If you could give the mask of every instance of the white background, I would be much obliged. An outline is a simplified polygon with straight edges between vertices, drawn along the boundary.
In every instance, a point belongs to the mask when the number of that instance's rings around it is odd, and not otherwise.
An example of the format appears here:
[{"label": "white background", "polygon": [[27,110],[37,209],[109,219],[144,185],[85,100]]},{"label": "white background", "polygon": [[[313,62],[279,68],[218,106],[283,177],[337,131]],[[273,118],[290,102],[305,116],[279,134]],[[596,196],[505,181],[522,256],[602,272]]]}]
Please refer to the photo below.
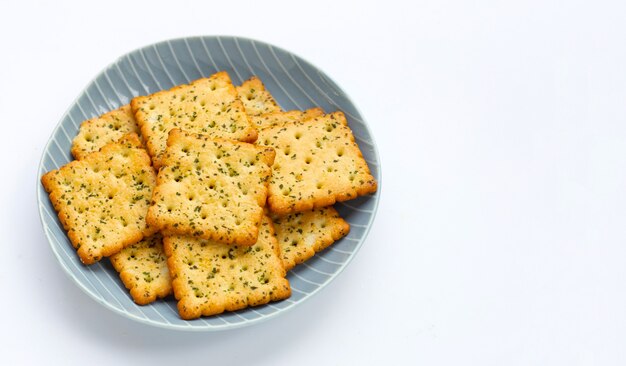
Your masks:
[{"label": "white background", "polygon": [[[97,2],[41,1],[1,1],[0,6],[0,77],[1,167],[0,364],[147,364],[378,365],[382,364],[449,365],[626,365],[626,9],[624,2],[540,1],[497,1],[363,2],[345,4],[335,1],[284,2],[258,1],[152,1],[142,4],[106,0]],[[188,333],[162,330],[136,323],[99,306],[73,284],[58,265],[43,234],[36,207],[37,165],[45,143],[65,110],[94,75],[120,55],[142,46],[173,37],[216,34],[252,37],[290,50],[324,70],[348,93],[371,126],[382,160],[382,196],[376,221],[361,251],[347,269],[324,290],[288,314],[250,328],[216,333]]]}]

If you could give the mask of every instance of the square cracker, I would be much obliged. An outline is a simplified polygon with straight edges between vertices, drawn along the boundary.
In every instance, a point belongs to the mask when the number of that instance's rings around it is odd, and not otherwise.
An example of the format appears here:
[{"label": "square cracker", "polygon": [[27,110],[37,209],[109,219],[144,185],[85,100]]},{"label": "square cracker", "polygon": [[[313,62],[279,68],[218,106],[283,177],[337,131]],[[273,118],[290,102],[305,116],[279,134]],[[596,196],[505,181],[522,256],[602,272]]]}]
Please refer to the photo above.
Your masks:
[{"label": "square cracker", "polygon": [[260,130],[257,145],[276,148],[276,155],[269,187],[268,206],[273,213],[283,214],[300,212],[331,205],[338,201],[343,201],[376,191],[377,184],[366,163],[342,112],[334,112],[303,122],[294,122]]},{"label": "square cracker", "polygon": [[67,231],[71,243],[75,247],[82,262],[90,265],[105,256],[109,256],[132,244],[136,243],[146,236],[152,235],[157,229],[148,226],[145,219],[156,179],[149,157],[136,134],[127,134],[120,141],[105,145],[100,151],[89,154],[81,160],[75,160],[59,169],[48,172],[41,179],[62,224]]},{"label": "square cracker", "polygon": [[144,305],[152,302],[159,298],[165,297],[172,293],[171,281],[162,242],[162,236],[158,233],[123,249],[110,257],[110,261],[117,272],[119,272],[121,280],[130,292],[131,296],[136,303],[140,305]]},{"label": "square cracker", "polygon": [[282,262],[286,270],[289,270],[312,257],[349,233],[350,227],[348,223],[344,220],[332,206],[322,208],[310,211],[285,215],[284,216],[272,214],[271,217],[273,221],[276,233],[276,237],[279,244]]},{"label": "square cracker", "polygon": [[97,151],[105,145],[118,140],[124,135],[128,133],[138,133],[140,132],[129,104],[104,114],[98,117],[84,121],[81,125],[78,134],[73,140],[71,150],[73,157],[78,160],[83,159],[87,154]]},{"label": "square cracker", "polygon": [[322,116],[324,113],[321,108],[314,108],[304,111],[299,111],[297,110],[285,112],[277,112],[265,114],[257,116],[251,116],[250,119],[255,127],[259,129],[283,125],[290,122],[302,122],[317,117]]},{"label": "square cracker", "polygon": [[283,267],[279,255],[279,248],[275,238],[271,220],[264,215],[258,240],[253,246],[246,247],[223,244],[187,236],[165,236],[164,245],[172,278],[173,291],[178,302],[178,309],[182,319],[192,319],[221,313],[264,304],[289,297],[291,293],[289,282],[285,277],[286,272]]},{"label": "square cracker", "polygon": [[158,174],[157,183],[146,220],[152,225],[171,234],[191,235],[220,242],[244,245],[251,245],[256,242],[267,195],[267,187],[270,176],[274,153],[273,149],[235,141],[212,139],[206,136],[175,129],[170,132],[167,149],[163,157],[163,165]]},{"label": "square cracker", "polygon": [[265,88],[260,79],[254,76],[247,80],[240,86],[236,87],[239,97],[245,106],[248,116],[259,116],[268,113],[281,112],[280,108],[270,93]]},{"label": "square cracker", "polygon": [[197,80],[189,84],[177,86],[167,91],[161,91],[151,95],[134,98],[131,102],[131,106],[146,142],[146,146],[156,169],[161,166],[162,155],[165,150],[169,131],[174,128],[179,128],[190,132],[201,133],[213,137],[250,142],[255,141],[257,136],[256,130],[249,121],[242,103],[238,96],[227,72],[219,72],[210,77]]}]

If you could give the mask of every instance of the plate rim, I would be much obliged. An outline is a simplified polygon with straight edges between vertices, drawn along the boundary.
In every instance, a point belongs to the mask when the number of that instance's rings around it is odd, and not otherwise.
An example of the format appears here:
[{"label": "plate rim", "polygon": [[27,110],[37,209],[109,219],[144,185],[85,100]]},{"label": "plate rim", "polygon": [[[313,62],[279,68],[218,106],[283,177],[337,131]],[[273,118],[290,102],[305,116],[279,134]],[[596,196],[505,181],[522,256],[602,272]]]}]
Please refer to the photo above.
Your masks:
[{"label": "plate rim", "polygon": [[[358,107],[344,90],[325,72],[307,60],[297,54],[267,42],[247,37],[228,35],[195,35],[167,39],[145,45],[131,50],[116,58],[105,66],[93,77],[88,81],[69,105],[52,130],[42,151],[40,160],[37,169],[36,181],[37,199],[40,223],[49,246],[66,276],[70,278],[90,298],[102,306],[124,317],[143,324],[165,329],[195,332],[214,332],[242,328],[261,323],[292,310],[302,303],[329,286],[348,266],[361,249],[367,238],[375,220],[377,214],[382,192],[382,166],[378,146],[371,128]],[[56,133],[73,108],[87,89],[108,70],[114,66],[125,57],[145,49],[172,42],[188,41],[193,39],[222,39],[245,40],[273,48],[294,56],[312,68],[322,72],[325,79],[348,100],[360,117],[361,121],[368,131],[377,165],[377,189],[371,215],[364,230],[363,235],[343,264],[326,282],[301,298],[296,304],[278,310],[262,317],[244,322],[202,326],[186,326],[175,324],[167,324],[140,317],[113,306],[88,289],[72,272],[63,262],[61,255],[55,246],[48,230],[49,226],[44,218],[45,214],[42,200],[49,199],[47,193],[41,184],[41,175],[44,170],[44,160]]]}]

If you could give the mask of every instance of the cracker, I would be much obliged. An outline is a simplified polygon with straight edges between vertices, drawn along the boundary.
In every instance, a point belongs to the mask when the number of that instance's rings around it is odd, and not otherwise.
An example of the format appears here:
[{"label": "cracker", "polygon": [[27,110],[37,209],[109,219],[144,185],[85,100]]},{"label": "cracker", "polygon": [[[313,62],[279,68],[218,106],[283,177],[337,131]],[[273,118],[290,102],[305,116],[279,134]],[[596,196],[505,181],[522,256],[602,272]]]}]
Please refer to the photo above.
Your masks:
[{"label": "cracker", "polygon": [[270,219],[264,216],[258,240],[253,246],[244,247],[233,245],[228,245],[187,236],[165,236],[164,247],[172,277],[172,287],[177,300],[179,313],[183,319],[190,319],[217,314],[227,311],[233,311],[287,298],[292,292],[279,256],[279,249]]},{"label": "cracker", "polygon": [[331,206],[310,211],[281,216],[282,215],[271,215],[275,228],[277,240],[279,244],[282,263],[286,270],[289,270],[312,257],[349,233],[350,227],[348,223],[340,217],[337,211]]},{"label": "cracker", "polygon": [[82,262],[90,265],[105,256],[109,256],[155,232],[155,229],[148,226],[145,219],[156,179],[149,157],[136,134],[125,135],[119,142],[106,144],[100,151],[89,154],[81,160],[75,160],[59,169],[48,172],[41,179],[62,224],[67,231],[71,243],[75,247]]},{"label": "cracker", "polygon": [[263,84],[259,78],[254,76],[247,80],[240,86],[236,87],[240,99],[241,99],[245,106],[248,116],[259,116],[268,113],[281,112],[280,108],[270,93],[265,88]]},{"label": "cracker", "polygon": [[250,119],[255,127],[259,129],[283,125],[290,122],[302,122],[325,114],[321,108],[313,108],[305,111],[297,111],[297,110],[285,112],[277,112],[265,114],[257,116],[251,116]]},{"label": "cracker", "polygon": [[273,213],[283,214],[300,212],[331,205],[338,201],[343,201],[376,191],[377,184],[366,163],[342,112],[334,112],[303,122],[294,122],[283,125],[260,130],[257,145],[276,148],[276,155],[269,187],[268,206]]},{"label": "cracker", "polygon": [[267,186],[271,173],[271,167],[274,157],[273,149],[235,141],[211,139],[206,136],[174,129],[170,133],[167,149],[163,159],[163,165],[158,174],[157,183],[147,217],[148,222],[161,230],[174,234],[190,235],[221,242],[245,245],[251,245],[256,242],[260,223],[267,196]]},{"label": "cracker", "polygon": [[130,292],[131,296],[136,303],[140,305],[145,305],[154,301],[158,298],[162,298],[167,296],[172,293],[171,281],[162,242],[162,236],[158,233],[123,249],[110,257],[110,261],[117,272],[119,272],[121,280]]},{"label": "cracker", "polygon": [[167,91],[161,91],[148,96],[134,98],[131,102],[131,106],[146,142],[146,146],[156,168],[161,166],[162,155],[165,150],[169,131],[174,128],[179,128],[190,132],[201,133],[214,137],[250,142],[255,141],[257,136],[256,130],[249,121],[242,103],[226,72],[219,72],[210,77],[197,80],[189,84],[177,86]]},{"label": "cracker", "polygon": [[116,110],[104,114],[98,117],[84,121],[81,125],[78,134],[73,140],[71,150],[73,157],[78,160],[82,159],[88,154],[92,152],[97,151],[105,145],[118,140],[124,135],[128,133],[139,133],[139,129],[129,105],[125,105]]}]

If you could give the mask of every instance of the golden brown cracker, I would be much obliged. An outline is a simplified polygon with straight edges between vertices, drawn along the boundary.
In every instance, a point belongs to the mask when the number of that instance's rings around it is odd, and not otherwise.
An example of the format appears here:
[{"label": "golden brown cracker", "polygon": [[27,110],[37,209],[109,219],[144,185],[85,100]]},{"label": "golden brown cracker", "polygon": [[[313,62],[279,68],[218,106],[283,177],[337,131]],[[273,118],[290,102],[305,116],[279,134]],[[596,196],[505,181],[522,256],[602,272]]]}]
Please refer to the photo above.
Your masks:
[{"label": "golden brown cracker", "polygon": [[148,222],[159,229],[171,234],[190,235],[225,243],[233,243],[243,245],[251,245],[256,242],[260,223],[267,196],[267,188],[274,156],[273,149],[235,141],[211,139],[207,136],[189,133],[175,129],[170,132],[167,148],[163,158],[163,165],[158,174],[157,183],[147,218]]},{"label": "golden brown cracker", "polygon": [[260,79],[254,76],[247,80],[240,86],[236,87],[240,99],[243,103],[246,109],[247,116],[257,116],[268,113],[272,113],[282,111],[271,94],[266,89]]},{"label": "golden brown cracker", "polygon": [[98,117],[87,120],[82,123],[80,127],[77,135],[73,140],[71,150],[73,157],[78,160],[82,159],[88,154],[92,152],[97,151],[105,145],[118,140],[124,135],[128,133],[138,133],[140,132],[129,104],[104,114]]},{"label": "golden brown cracker", "polygon": [[229,245],[187,236],[165,236],[164,245],[172,278],[172,284],[175,296],[178,301],[178,309],[182,319],[192,319],[264,304],[289,297],[292,292],[279,256],[279,248],[275,238],[271,220],[264,215],[258,240],[253,246],[243,246]]},{"label": "golden brown cracker", "polygon": [[146,146],[156,168],[161,166],[162,155],[165,150],[169,131],[176,127],[190,132],[201,133],[212,137],[249,142],[255,141],[258,133],[249,121],[242,103],[227,73],[222,71],[207,78],[203,78],[188,84],[178,86],[166,91],[161,91],[151,95],[134,98],[131,102],[131,106],[146,142]]},{"label": "golden brown cracker", "polygon": [[58,169],[46,173],[42,178],[42,182],[58,215],[60,220],[67,232],[72,245],[76,248],[82,262],[86,264],[90,264],[119,251],[126,246],[136,243],[146,236],[152,235],[156,230],[148,226],[145,219],[156,179],[149,157],[136,134],[124,135],[120,141],[105,145],[101,150],[87,155],[81,160],[76,160]]},{"label": "golden brown cracker", "polygon": [[157,233],[123,249],[110,257],[110,261],[117,272],[119,272],[121,280],[130,292],[131,296],[136,303],[140,305],[145,305],[154,301],[158,298],[162,298],[167,296],[172,293],[171,282],[165,254],[163,250],[162,238],[161,234]]},{"label": "golden brown cracker", "polygon": [[276,148],[276,155],[269,187],[268,205],[271,211],[278,214],[285,214],[310,210],[331,205],[336,202],[352,199],[364,194],[376,192],[377,184],[366,163],[342,112],[334,112],[302,122],[293,122],[278,126],[260,130],[257,145]]},{"label": "golden brown cracker", "polygon": [[251,116],[250,119],[255,127],[259,129],[283,125],[290,122],[303,122],[316,117],[322,116],[324,113],[321,108],[314,108],[303,111],[297,111],[297,110],[285,112],[277,112],[259,115],[260,116]]},{"label": "golden brown cracker", "polygon": [[276,232],[276,237],[281,249],[281,257],[284,268],[288,270],[312,257],[349,233],[350,227],[348,223],[338,215],[338,212],[331,206],[310,211],[285,215],[271,215]]}]

